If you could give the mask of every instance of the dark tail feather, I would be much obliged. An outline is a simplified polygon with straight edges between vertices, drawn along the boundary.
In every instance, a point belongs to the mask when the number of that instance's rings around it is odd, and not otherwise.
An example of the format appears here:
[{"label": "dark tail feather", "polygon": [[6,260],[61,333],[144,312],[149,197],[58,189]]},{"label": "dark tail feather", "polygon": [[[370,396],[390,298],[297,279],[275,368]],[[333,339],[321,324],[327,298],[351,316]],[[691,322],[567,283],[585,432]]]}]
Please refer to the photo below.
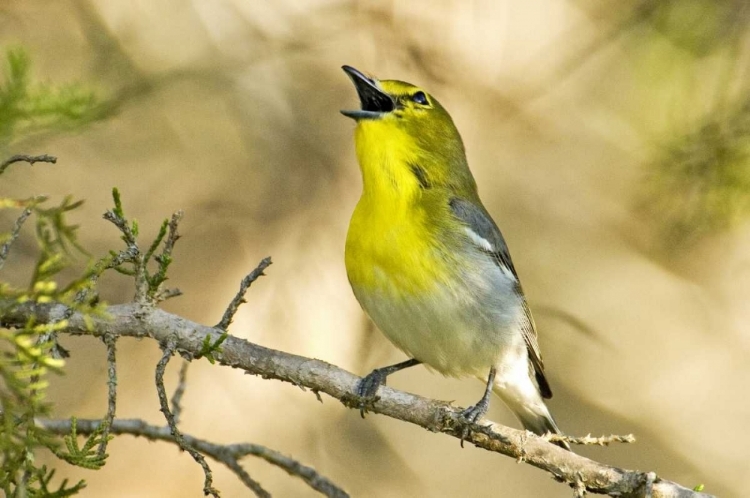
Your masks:
[{"label": "dark tail feather", "polygon": [[[542,436],[548,433],[563,435],[550,413],[543,399],[538,386],[528,374],[528,365],[524,362],[521,376],[517,370],[506,374],[505,380],[496,378],[493,390],[506,404],[517,417],[525,429]],[[568,443],[563,441],[554,441],[553,443],[567,450],[572,451]]]},{"label": "dark tail feather", "polygon": [[[563,435],[563,434],[550,414],[533,413],[529,411],[525,411],[521,413],[516,413],[524,428],[538,435],[542,436],[548,433]],[[569,451],[572,451],[570,445],[564,441],[552,441],[552,443],[560,447]]]}]

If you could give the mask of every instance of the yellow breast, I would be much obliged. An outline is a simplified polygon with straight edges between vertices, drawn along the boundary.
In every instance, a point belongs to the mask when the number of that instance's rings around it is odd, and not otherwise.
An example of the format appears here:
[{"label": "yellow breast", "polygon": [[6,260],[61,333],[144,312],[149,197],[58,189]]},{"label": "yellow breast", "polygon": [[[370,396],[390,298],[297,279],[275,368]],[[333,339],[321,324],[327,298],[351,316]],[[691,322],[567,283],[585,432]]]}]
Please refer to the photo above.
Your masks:
[{"label": "yellow breast", "polygon": [[423,164],[426,159],[418,154],[411,137],[397,127],[376,120],[358,123],[355,133],[356,150],[363,178],[363,193],[351,219],[346,245],[346,265],[348,276],[356,294],[369,291],[384,291],[389,294],[413,294],[427,291],[447,278],[450,254],[446,254],[446,241],[438,241],[443,228],[438,221],[447,219],[447,200],[436,194],[438,189],[424,190],[412,168],[412,164]]},{"label": "yellow breast", "polygon": [[377,205],[367,196],[363,196],[356,208],[350,224],[346,245],[346,266],[348,277],[356,292],[379,291],[388,294],[418,294],[430,290],[446,271],[444,261],[432,236],[426,228],[425,212],[417,207],[405,208],[396,204],[385,203]]}]

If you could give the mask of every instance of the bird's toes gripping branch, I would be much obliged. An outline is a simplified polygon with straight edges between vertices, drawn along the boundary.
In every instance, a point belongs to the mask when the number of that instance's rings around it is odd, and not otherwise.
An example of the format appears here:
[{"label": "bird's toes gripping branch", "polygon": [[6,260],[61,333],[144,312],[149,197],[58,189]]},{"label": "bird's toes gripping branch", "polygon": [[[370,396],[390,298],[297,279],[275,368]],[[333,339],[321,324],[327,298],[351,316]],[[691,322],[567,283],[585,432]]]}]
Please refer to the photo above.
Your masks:
[{"label": "bird's toes gripping branch", "polygon": [[496,374],[496,369],[494,367],[490,369],[485,390],[483,395],[479,402],[463,411],[461,416],[466,423],[463,428],[461,436],[461,445],[463,448],[463,442],[469,435],[471,431],[471,425],[477,423],[484,415],[488,410],[490,402],[490,398]]},{"label": "bird's toes gripping branch", "polygon": [[385,385],[387,377],[391,374],[413,366],[419,365],[421,362],[415,359],[410,359],[403,362],[374,370],[362,379],[358,385],[356,392],[355,407],[360,408],[360,413],[363,419],[368,407],[372,407],[379,398],[375,395],[381,385]]},{"label": "bird's toes gripping branch", "polygon": [[467,422],[472,423],[477,423],[484,415],[487,411],[489,407],[489,400],[482,398],[477,404],[466,409],[460,414]]},{"label": "bird's toes gripping branch", "polygon": [[356,390],[356,394],[359,399],[357,405],[360,411],[361,417],[364,418],[368,408],[372,408],[375,402],[379,401],[379,397],[376,395],[378,390],[381,385],[385,385],[388,374],[381,369],[375,369],[361,380],[358,385]]},{"label": "bird's toes gripping branch", "polygon": [[462,448],[464,444],[464,440],[468,438],[472,431],[471,425],[476,424],[482,418],[489,408],[489,399],[484,397],[478,402],[478,403],[464,410],[461,414],[462,421],[465,423],[462,429],[460,443]]}]

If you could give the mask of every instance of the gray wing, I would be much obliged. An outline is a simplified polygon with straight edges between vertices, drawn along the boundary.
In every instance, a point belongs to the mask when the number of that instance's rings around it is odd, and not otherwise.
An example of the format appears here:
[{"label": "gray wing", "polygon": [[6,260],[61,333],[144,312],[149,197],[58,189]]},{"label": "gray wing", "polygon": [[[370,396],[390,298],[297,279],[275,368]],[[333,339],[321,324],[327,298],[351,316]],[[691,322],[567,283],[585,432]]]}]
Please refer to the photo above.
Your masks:
[{"label": "gray wing", "polygon": [[535,324],[526,300],[523,295],[523,291],[506,243],[499,229],[483,206],[475,204],[466,200],[454,198],[450,202],[450,207],[454,215],[467,226],[471,238],[478,248],[492,256],[499,267],[515,277],[517,293],[522,297],[524,319],[521,325],[521,330],[528,349],[530,359],[541,395],[545,398],[551,398],[552,394],[549,384],[544,374],[544,367],[538,342]]}]

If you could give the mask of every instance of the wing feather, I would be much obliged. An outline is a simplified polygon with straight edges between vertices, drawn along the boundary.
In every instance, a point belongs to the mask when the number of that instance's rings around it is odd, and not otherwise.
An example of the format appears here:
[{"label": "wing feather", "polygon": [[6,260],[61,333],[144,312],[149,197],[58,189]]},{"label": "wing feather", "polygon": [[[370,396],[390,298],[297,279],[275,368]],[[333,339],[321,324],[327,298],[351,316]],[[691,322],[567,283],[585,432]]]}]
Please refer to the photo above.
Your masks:
[{"label": "wing feather", "polygon": [[522,299],[524,315],[521,325],[521,331],[529,353],[529,358],[541,395],[545,398],[551,398],[552,394],[549,384],[544,374],[544,366],[538,342],[538,336],[533,318],[524,295],[517,273],[512,261],[508,247],[499,229],[483,206],[475,204],[466,200],[454,198],[450,202],[450,207],[453,213],[466,227],[467,233],[472,241],[478,248],[492,257],[500,269],[510,278],[515,280],[517,292]]}]

